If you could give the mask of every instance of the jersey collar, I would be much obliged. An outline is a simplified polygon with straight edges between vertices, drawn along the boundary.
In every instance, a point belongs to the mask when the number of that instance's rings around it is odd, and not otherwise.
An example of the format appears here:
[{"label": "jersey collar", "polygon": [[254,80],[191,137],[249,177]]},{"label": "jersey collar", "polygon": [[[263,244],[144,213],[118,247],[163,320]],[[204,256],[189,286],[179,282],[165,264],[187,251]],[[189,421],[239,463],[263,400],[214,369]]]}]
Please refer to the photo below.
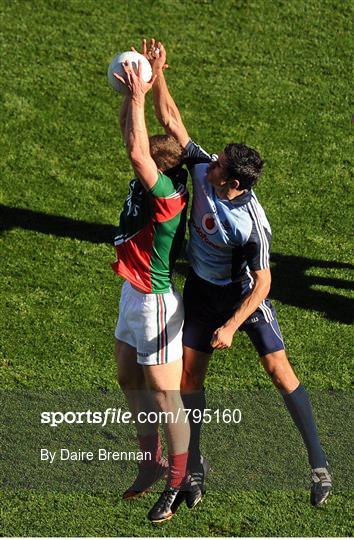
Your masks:
[{"label": "jersey collar", "polygon": [[227,201],[235,207],[241,206],[247,203],[251,200],[252,194],[252,190],[250,190],[235,198]]}]

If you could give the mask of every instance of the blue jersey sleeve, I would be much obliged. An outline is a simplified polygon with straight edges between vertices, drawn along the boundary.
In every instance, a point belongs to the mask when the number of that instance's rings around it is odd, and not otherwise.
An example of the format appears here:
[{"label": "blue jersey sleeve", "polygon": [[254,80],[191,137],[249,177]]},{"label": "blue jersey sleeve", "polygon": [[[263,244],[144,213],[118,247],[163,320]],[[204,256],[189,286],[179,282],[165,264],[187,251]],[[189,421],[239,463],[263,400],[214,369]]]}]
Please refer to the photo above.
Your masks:
[{"label": "blue jersey sleeve", "polygon": [[254,222],[253,225],[251,234],[247,242],[244,244],[243,249],[244,255],[250,270],[255,271],[269,268],[270,264],[269,262],[271,243],[271,233],[259,223]]},{"label": "blue jersey sleeve", "polygon": [[195,165],[202,163],[208,163],[213,160],[218,158],[215,154],[210,154],[204,150],[201,146],[197,144],[192,140],[190,140],[184,150],[184,154],[183,159],[184,162],[187,166],[190,171]]}]

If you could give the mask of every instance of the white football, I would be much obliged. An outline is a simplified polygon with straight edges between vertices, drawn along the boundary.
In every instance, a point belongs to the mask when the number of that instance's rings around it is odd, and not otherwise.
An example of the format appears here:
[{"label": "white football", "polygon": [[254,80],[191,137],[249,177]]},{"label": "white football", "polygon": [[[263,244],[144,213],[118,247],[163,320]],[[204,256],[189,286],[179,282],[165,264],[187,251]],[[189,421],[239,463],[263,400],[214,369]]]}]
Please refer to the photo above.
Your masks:
[{"label": "white football", "polygon": [[151,80],[152,75],[152,71],[151,66],[149,62],[142,54],[132,51],[126,51],[128,52],[119,53],[115,56],[109,65],[107,74],[109,83],[115,91],[120,92],[125,92],[126,90],[125,86],[121,82],[115,78],[113,74],[114,72],[124,77],[124,70],[122,65],[126,60],[130,61],[135,72],[137,72],[138,68],[138,61],[140,60],[142,64],[142,78],[147,82]]}]

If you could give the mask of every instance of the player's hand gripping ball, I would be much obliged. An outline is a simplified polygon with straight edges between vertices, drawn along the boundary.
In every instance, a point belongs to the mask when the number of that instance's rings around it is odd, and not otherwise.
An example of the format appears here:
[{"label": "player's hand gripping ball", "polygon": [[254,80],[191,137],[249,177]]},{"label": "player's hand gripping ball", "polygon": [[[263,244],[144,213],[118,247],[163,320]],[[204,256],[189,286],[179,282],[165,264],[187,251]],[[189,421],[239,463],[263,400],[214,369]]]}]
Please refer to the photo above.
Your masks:
[{"label": "player's hand gripping ball", "polygon": [[114,72],[124,78],[125,74],[122,64],[129,59],[136,74],[138,70],[138,61],[140,60],[142,64],[142,77],[145,82],[150,81],[152,76],[152,71],[151,66],[148,60],[141,54],[134,51],[126,51],[128,52],[119,53],[114,57],[110,65],[109,65],[107,74],[109,83],[115,91],[126,93],[126,87],[120,81],[115,78],[113,74]]}]

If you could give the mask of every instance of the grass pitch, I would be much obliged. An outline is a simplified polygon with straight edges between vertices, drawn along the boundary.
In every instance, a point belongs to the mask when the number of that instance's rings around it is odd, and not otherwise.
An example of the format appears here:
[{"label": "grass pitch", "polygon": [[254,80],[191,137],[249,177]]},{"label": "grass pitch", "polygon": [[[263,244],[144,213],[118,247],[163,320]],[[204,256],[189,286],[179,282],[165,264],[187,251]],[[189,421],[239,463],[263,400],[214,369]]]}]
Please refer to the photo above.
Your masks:
[{"label": "grass pitch", "polygon": [[[292,363],[305,386],[314,389],[349,390],[353,352],[351,327],[353,300],[351,288],[353,254],[349,234],[352,178],[351,71],[353,52],[352,3],[327,0],[294,1],[198,0],[191,2],[171,1],[1,0],[2,21],[1,126],[1,181],[0,194],[1,236],[0,387],[8,389],[91,389],[116,387],[111,341],[121,284],[110,269],[114,249],[105,241],[117,219],[132,172],[118,130],[117,116],[120,100],[106,84],[106,69],[114,53],[138,44],[142,36],[160,38],[166,45],[170,67],[166,76],[191,136],[209,151],[220,151],[227,141],[241,140],[258,149],[266,161],[265,173],[256,191],[273,228],[273,286],[272,293]],[[131,505],[123,504],[116,492],[71,493],[3,490],[0,495],[0,534],[10,536],[338,536],[351,535],[349,493],[337,490],[324,510],[311,509],[306,491],[244,491],[228,493],[211,492],[193,513],[182,507],[172,521],[156,529],[147,522],[146,515],[156,496],[150,495]],[[208,389],[272,388],[245,336],[236,336],[232,350],[214,355],[207,381]],[[147,110],[149,132],[160,131],[154,118],[150,98]],[[183,287],[182,261],[175,281]],[[344,434],[348,428],[348,418],[341,418]]]}]

